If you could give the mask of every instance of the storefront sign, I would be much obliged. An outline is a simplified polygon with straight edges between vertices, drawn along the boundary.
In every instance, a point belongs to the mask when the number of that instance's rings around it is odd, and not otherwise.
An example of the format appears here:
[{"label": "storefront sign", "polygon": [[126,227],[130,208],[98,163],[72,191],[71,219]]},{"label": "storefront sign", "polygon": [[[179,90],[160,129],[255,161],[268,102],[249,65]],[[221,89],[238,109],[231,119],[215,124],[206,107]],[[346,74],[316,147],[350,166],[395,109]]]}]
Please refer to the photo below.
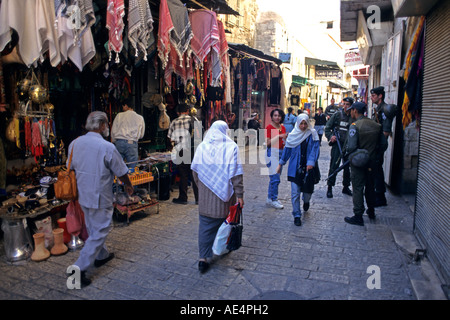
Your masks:
[{"label": "storefront sign", "polygon": [[359,51],[349,51],[345,53],[345,60],[344,64],[347,68],[347,66],[362,65],[363,63],[362,59],[360,55]]},{"label": "storefront sign", "polygon": [[342,71],[338,70],[316,70],[315,73],[315,79],[319,80],[320,79],[342,79],[343,74]]},{"label": "storefront sign", "polygon": [[291,63],[291,53],[279,53],[279,57],[278,57],[282,62],[283,63]]}]

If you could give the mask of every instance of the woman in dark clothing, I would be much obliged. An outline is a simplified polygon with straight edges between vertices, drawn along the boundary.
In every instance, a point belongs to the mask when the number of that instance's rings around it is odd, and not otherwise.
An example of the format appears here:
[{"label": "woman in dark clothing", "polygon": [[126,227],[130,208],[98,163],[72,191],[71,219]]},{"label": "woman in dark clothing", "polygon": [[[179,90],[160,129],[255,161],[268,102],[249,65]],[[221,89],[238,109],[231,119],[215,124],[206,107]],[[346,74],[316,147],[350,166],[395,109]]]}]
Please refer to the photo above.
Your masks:
[{"label": "woman in dark clothing", "polygon": [[318,108],[318,113],[316,113],[314,117],[315,123],[314,130],[315,128],[319,136],[319,143],[321,146],[322,137],[324,132],[324,128],[327,122],[325,114],[323,112],[323,108],[321,107]]}]

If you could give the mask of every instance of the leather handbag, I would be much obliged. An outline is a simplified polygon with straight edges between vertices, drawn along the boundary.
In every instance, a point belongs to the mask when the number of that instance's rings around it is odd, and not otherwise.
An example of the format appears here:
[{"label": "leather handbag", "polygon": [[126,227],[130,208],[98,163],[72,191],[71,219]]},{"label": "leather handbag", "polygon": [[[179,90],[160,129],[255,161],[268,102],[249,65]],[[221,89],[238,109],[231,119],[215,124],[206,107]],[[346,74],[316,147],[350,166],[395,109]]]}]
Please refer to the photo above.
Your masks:
[{"label": "leather handbag", "polygon": [[77,199],[77,183],[76,178],[75,171],[70,169],[73,155],[74,146],[73,145],[69,160],[67,170],[61,171],[58,172],[57,182],[54,183],[55,198],[59,199],[71,201]]}]

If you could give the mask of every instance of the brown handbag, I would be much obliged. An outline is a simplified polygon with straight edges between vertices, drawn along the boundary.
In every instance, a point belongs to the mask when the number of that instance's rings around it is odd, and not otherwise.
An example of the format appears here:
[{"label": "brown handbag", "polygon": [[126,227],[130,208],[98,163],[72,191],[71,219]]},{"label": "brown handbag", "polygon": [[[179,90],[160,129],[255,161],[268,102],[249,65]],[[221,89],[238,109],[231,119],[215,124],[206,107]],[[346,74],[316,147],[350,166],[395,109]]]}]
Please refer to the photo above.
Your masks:
[{"label": "brown handbag", "polygon": [[77,199],[77,185],[75,171],[70,169],[73,155],[73,146],[70,156],[67,170],[61,171],[58,172],[58,176],[57,181],[54,185],[55,197],[59,199],[71,201]]}]

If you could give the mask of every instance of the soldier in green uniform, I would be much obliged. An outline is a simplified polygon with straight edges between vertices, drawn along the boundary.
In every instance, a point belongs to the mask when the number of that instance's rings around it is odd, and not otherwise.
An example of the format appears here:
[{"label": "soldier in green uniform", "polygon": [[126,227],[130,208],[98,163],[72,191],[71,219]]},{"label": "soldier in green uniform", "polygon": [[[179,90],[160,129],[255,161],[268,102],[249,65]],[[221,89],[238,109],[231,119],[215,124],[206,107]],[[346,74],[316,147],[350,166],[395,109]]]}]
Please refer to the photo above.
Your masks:
[{"label": "soldier in green uniform", "polygon": [[[331,146],[331,157],[329,169],[329,176],[340,166],[341,162],[347,160],[345,156],[342,160],[342,155],[347,137],[348,128],[351,122],[350,107],[354,101],[351,97],[343,98],[344,108],[336,112],[335,112],[327,122],[325,127],[324,132]],[[352,193],[349,187],[351,183],[350,174],[350,170],[348,166],[345,166],[343,173],[343,188],[342,193],[352,196]],[[335,184],[336,180],[336,175],[332,175],[327,181],[328,186],[327,195],[328,199],[333,197],[332,188]],[[339,147],[338,140],[340,144]]]},{"label": "soldier in green uniform", "polygon": [[338,106],[335,105],[335,99],[333,98],[329,101],[331,102],[329,106],[327,106],[324,113],[326,117],[327,120],[329,120],[333,114],[340,110],[339,109]]},{"label": "soldier in green uniform", "polygon": [[[357,102],[350,107],[352,119],[357,119],[350,125],[346,148],[346,152],[349,156],[351,169],[351,177],[353,189],[353,207],[354,217],[345,217],[345,222],[352,224],[363,226],[364,222],[362,217],[365,211],[364,202],[364,195],[368,206],[367,213],[370,219],[375,219],[374,170],[376,166],[387,147],[387,140],[383,134],[381,125],[363,115],[366,109],[366,104],[362,102]],[[357,157],[362,154],[366,157]],[[361,161],[362,158],[367,161]]]},{"label": "soldier in green uniform", "polygon": [[[395,116],[395,106],[386,104],[384,101],[385,95],[384,86],[374,88],[370,91],[372,102],[377,105],[371,118],[381,125],[383,133],[387,139],[391,134],[392,130],[392,126],[393,120]],[[384,178],[383,164],[384,160],[384,155],[376,168],[375,179],[375,184],[376,202],[375,207],[386,206],[387,202],[385,196],[386,188]]]}]

